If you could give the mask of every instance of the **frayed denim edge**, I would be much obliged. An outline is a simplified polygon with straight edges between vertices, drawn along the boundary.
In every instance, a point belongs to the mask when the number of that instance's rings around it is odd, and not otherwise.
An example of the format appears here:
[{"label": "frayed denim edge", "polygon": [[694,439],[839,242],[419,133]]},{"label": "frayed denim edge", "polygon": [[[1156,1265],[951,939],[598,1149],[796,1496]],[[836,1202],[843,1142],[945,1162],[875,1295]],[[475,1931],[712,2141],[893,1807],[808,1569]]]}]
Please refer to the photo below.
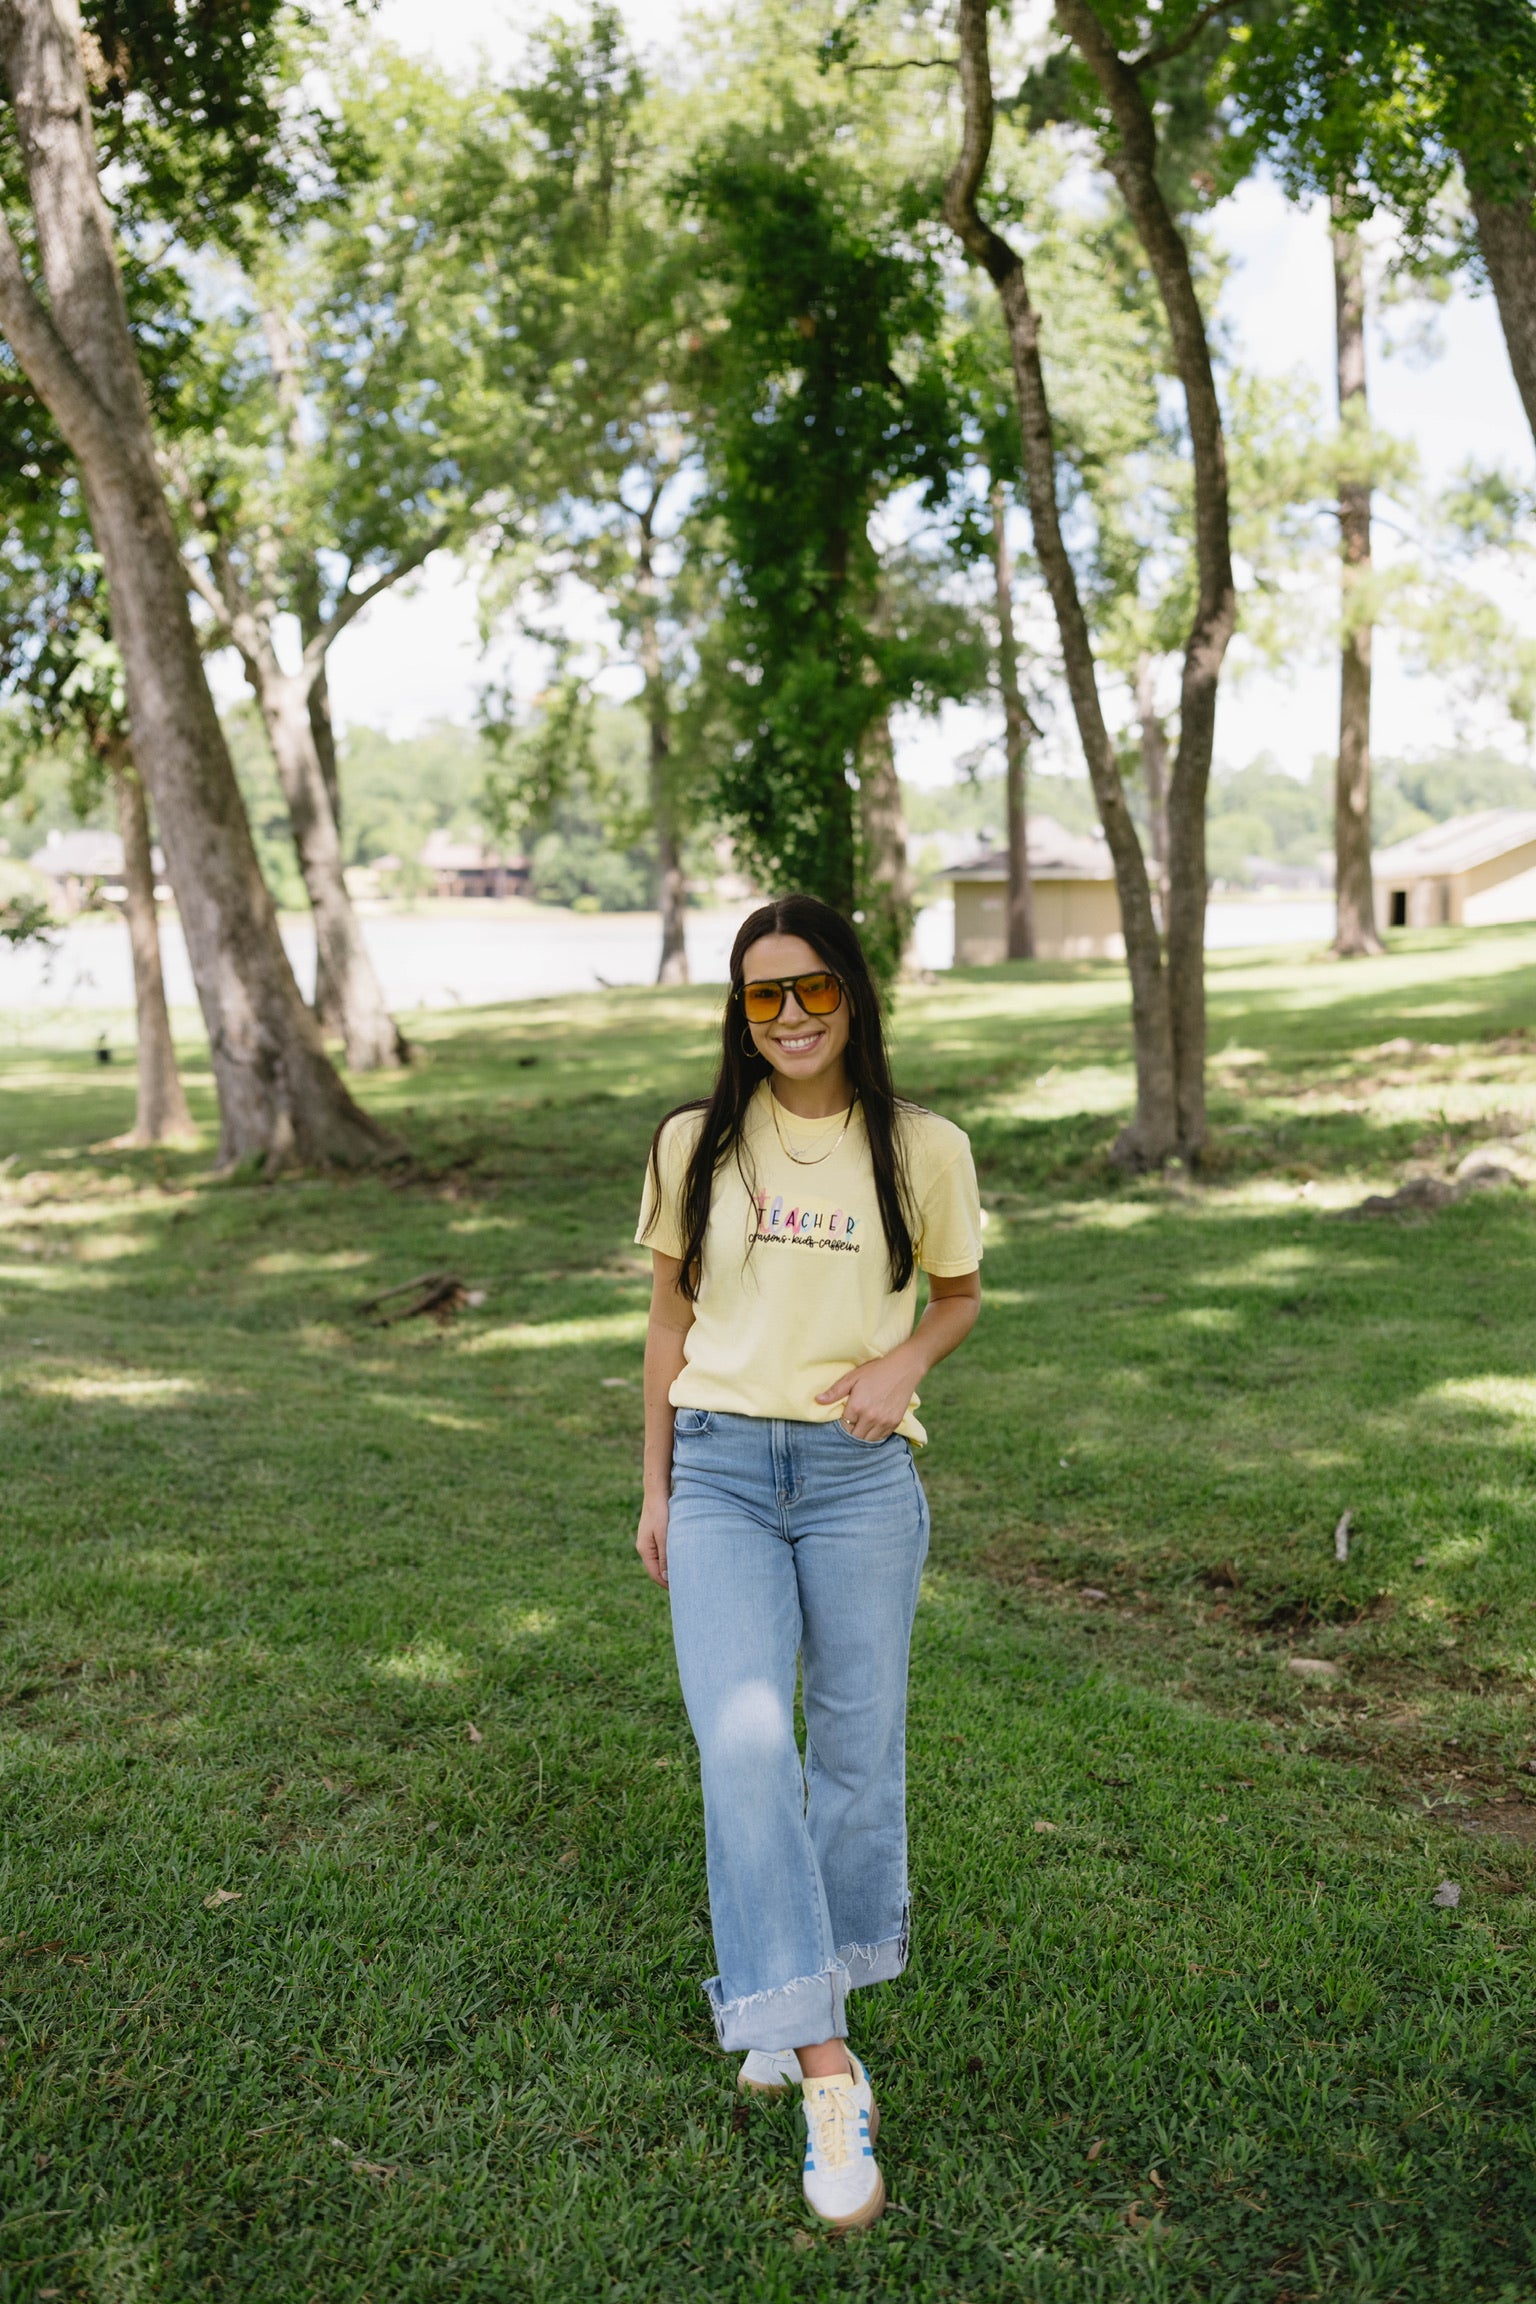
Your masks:
[{"label": "frayed denim edge", "polygon": [[[802,2045],[804,2040],[761,2038],[727,2040],[727,2031],[740,2027],[750,2014],[752,2030],[770,2032],[783,2027],[764,2022],[776,2004],[787,2010],[793,2003],[793,1996],[825,1991],[830,1995],[831,2027],[822,2037],[846,2036],[845,1999],[851,1981],[842,1961],[835,1961],[818,1973],[791,1979],[781,1986],[730,2000],[723,1999],[718,1976],[704,1982],[720,2047],[732,2052],[753,2047],[769,2051]],[[803,2019],[798,2019],[788,2027],[792,2032]]]}]

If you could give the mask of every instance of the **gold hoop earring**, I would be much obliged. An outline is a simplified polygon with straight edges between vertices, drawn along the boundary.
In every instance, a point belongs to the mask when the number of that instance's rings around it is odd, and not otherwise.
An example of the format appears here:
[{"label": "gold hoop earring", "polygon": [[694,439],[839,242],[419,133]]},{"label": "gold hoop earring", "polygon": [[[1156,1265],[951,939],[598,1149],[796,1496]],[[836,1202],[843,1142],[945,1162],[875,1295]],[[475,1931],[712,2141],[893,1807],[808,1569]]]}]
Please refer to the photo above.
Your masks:
[{"label": "gold hoop earring", "polygon": [[749,1028],[744,1027],[741,1037],[741,1042],[744,1054],[750,1057],[759,1053],[753,1040]]}]

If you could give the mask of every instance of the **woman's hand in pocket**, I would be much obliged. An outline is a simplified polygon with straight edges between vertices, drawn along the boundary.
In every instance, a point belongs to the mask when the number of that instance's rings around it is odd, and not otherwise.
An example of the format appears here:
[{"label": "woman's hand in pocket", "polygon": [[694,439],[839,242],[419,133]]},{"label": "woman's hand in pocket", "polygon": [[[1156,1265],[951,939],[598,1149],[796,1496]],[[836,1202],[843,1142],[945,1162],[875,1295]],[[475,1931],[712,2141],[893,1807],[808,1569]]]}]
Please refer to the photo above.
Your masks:
[{"label": "woman's hand in pocket", "polygon": [[918,1378],[911,1354],[903,1347],[853,1369],[817,1396],[819,1404],[842,1402],[842,1423],[853,1437],[874,1445],[884,1441],[896,1430],[908,1411]]},{"label": "woman's hand in pocket", "polygon": [[647,1573],[658,1586],[666,1588],[668,1584],[667,1565],[667,1544],[669,1513],[669,1497],[647,1497],[642,1507],[636,1539],[636,1548]]}]

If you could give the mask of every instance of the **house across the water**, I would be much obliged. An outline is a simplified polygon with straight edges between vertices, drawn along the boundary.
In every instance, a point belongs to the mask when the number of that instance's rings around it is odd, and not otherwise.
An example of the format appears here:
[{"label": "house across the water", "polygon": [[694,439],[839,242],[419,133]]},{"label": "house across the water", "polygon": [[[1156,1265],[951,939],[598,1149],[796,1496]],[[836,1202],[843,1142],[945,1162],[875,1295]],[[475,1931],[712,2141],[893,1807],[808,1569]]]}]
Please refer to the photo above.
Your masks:
[{"label": "house across the water", "polygon": [[[1118,897],[1107,842],[1101,830],[1085,835],[1071,834],[1052,818],[1044,815],[1029,818],[1027,832],[1037,957],[1050,961],[1124,956]],[[1007,856],[1001,848],[946,872],[955,900],[955,965],[987,966],[1006,959]]]},{"label": "house across the water", "polygon": [[444,829],[436,829],[427,837],[420,854],[420,863],[432,876],[434,893],[440,897],[497,899],[522,893],[527,884],[529,864],[523,855],[508,856],[478,840],[457,839]]},{"label": "house across the water", "polygon": [[[122,903],[125,898],[123,842],[116,831],[82,828],[50,831],[45,844],[30,857],[31,866],[51,881],[55,906],[67,918],[99,902]],[[164,860],[158,845],[152,850],[152,869],[158,882],[165,872]],[[164,899],[170,890],[160,885],[155,892]]]},{"label": "house across the water", "polygon": [[1502,807],[1461,816],[1429,828],[1373,855],[1377,927],[1418,928],[1445,925],[1482,925],[1536,919],[1536,810]]}]

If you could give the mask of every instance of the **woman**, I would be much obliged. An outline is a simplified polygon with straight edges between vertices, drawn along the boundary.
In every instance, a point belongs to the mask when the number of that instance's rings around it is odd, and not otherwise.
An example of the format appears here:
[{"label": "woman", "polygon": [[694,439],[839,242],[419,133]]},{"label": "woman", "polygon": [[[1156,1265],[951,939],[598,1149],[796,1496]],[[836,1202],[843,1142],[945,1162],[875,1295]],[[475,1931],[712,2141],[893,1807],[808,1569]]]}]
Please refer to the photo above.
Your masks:
[{"label": "woman", "polygon": [[[875,990],[853,928],[819,899],[792,895],[754,911],[734,942],[719,1075],[709,1099],[668,1115],[653,1140],[638,1238],[653,1250],[654,1286],[646,1349],[644,1500],[636,1546],[653,1580],[669,1589],[680,1680],[701,1759],[711,1913],[719,1974],[706,1984],[722,2048],[747,2052],[739,2084],[778,2092],[800,2080],[807,2126],[804,2195],[835,2230],[873,2224],[886,2201],[873,2150],[877,2119],[866,2072],[846,2047],[847,1992],[900,1974],[908,1949],[904,1738],[908,1648],[929,1518],[910,1448],[926,1438],[916,1416],[918,1384],[970,1332],[979,1308],[980,1211],[968,1140],[956,1126],[893,1096]],[[807,1731],[803,1769],[793,1727],[797,1657]],[[930,1303],[914,1328],[918,1267],[930,1276]]]}]

